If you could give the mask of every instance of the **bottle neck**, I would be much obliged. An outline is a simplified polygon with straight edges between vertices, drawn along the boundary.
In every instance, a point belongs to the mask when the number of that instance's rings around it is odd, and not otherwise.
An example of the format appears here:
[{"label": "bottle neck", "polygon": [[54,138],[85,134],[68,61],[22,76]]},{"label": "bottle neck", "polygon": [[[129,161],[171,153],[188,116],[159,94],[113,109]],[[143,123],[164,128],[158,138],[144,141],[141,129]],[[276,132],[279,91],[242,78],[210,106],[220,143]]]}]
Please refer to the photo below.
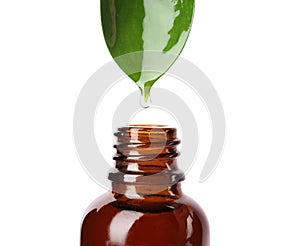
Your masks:
[{"label": "bottle neck", "polygon": [[117,150],[116,154],[113,158],[115,161],[115,168],[109,174],[109,178],[112,182],[112,189],[115,195],[119,200],[138,199],[142,198],[145,201],[150,199],[151,201],[164,199],[165,201],[171,199],[177,199],[182,195],[179,182],[184,179],[184,175],[182,171],[178,169],[176,157],[180,154],[177,150],[177,146],[180,142],[176,137],[176,129],[160,126],[131,125],[131,126],[119,128],[115,135],[118,141],[114,146]]}]

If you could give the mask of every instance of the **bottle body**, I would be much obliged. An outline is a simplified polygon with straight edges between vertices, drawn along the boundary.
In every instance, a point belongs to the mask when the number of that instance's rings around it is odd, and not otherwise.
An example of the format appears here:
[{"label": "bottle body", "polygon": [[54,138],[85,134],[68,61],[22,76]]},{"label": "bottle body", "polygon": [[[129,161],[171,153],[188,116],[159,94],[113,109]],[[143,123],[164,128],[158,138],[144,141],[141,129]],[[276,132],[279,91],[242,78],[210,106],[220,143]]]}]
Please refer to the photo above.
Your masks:
[{"label": "bottle body", "polygon": [[82,223],[81,236],[81,246],[176,246],[209,246],[209,226],[205,215],[202,209],[192,200],[188,197],[184,195],[173,201],[161,199],[160,204],[144,203],[140,208],[136,200],[136,206],[129,204],[119,203],[112,193],[108,193],[94,201],[89,208]]}]

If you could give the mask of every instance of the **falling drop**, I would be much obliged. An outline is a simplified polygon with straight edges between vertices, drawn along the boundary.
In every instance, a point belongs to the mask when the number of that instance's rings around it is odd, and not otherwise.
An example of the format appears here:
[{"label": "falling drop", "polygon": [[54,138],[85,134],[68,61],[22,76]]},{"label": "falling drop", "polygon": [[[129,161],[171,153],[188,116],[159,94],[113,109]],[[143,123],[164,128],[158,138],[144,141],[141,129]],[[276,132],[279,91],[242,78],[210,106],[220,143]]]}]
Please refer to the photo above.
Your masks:
[{"label": "falling drop", "polygon": [[140,104],[143,108],[147,108],[150,107],[151,103],[150,92],[151,87],[147,86],[145,86],[145,83],[137,83],[141,93],[140,96]]},{"label": "falling drop", "polygon": [[151,104],[151,99],[149,95],[148,95],[146,99],[145,97],[142,93],[140,96],[140,105],[144,108],[149,108]]}]

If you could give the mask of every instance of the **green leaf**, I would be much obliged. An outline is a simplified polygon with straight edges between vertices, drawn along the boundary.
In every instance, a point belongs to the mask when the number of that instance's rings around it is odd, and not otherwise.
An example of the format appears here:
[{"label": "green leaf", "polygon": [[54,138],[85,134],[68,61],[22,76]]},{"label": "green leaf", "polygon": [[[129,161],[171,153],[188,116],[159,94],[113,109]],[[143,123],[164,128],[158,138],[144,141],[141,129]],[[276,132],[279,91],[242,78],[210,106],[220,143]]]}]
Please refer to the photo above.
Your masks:
[{"label": "green leaf", "polygon": [[163,75],[174,62],[181,52],[187,40],[191,27],[194,8],[194,0],[101,0],[101,18],[104,37],[108,48],[112,56],[120,67],[140,88],[146,101],[147,101],[152,85]]}]

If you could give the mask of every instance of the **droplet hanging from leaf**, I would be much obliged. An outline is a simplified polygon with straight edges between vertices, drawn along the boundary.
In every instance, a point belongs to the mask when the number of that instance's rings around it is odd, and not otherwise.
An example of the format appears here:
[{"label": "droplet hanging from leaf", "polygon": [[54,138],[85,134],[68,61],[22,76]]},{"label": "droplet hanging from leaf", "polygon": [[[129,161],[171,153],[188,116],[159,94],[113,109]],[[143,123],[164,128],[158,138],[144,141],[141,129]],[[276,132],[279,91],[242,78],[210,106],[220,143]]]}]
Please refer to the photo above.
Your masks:
[{"label": "droplet hanging from leaf", "polygon": [[[168,69],[175,61],[183,49],[188,37],[191,27],[194,8],[194,0],[101,0],[101,18],[104,37],[108,48],[112,56],[120,67],[139,87],[144,98],[147,102],[152,85],[168,70]],[[161,69],[155,70],[149,69],[153,63],[157,63]],[[155,52],[154,56],[151,52]]]}]

